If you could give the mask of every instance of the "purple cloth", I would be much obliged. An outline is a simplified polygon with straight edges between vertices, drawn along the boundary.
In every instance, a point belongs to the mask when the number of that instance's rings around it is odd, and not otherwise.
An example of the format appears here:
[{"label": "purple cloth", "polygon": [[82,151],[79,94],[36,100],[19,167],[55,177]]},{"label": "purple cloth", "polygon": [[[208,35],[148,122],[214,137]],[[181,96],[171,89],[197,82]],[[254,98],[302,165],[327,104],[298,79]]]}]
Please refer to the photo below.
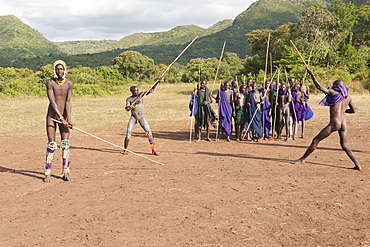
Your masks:
[{"label": "purple cloth", "polygon": [[339,93],[332,95],[326,95],[326,97],[322,100],[318,103],[324,106],[334,106],[338,104],[346,98],[348,97],[348,93],[349,89],[346,87],[341,85],[333,88],[331,88]]},{"label": "purple cloth", "polygon": [[221,125],[225,131],[228,136],[232,135],[231,134],[232,126],[232,107],[229,101],[225,92],[226,91],[220,90],[219,91],[219,112]]},{"label": "purple cloth", "polygon": [[292,96],[292,100],[290,103],[290,110],[293,117],[297,122],[301,121],[305,117],[307,110],[307,109],[302,103],[298,101],[297,96],[297,92],[295,91],[291,91]]}]

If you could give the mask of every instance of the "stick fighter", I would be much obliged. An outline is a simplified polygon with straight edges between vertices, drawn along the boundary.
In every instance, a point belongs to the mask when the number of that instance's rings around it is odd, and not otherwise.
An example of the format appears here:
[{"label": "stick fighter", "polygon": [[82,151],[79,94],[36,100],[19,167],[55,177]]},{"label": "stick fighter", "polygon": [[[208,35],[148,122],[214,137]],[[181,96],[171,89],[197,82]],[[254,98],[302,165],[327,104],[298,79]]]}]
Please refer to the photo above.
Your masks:
[{"label": "stick fighter", "polygon": [[315,150],[320,141],[326,138],[334,132],[338,131],[340,139],[340,145],[354,164],[355,166],[353,169],[361,171],[362,169],[359,163],[356,159],[352,151],[347,146],[347,126],[345,113],[355,113],[355,108],[352,102],[351,98],[348,93],[349,89],[344,86],[344,82],[341,80],[337,80],[333,82],[333,86],[330,88],[326,88],[320,85],[320,84],[315,77],[312,70],[307,67],[307,72],[310,74],[315,85],[319,90],[326,94],[326,97],[319,103],[325,106],[330,106],[330,120],[328,125],[319,132],[317,136],[313,139],[311,144],[303,155],[296,163],[304,163],[306,158]]},{"label": "stick fighter", "polygon": [[[143,97],[153,92],[159,82],[163,82],[164,80],[163,75],[157,79],[155,84],[149,89],[145,91],[139,93],[139,90],[137,86],[131,86],[130,89],[132,95],[126,99],[126,106],[125,108],[127,111],[131,111],[131,116],[128,123],[126,136],[124,142],[124,148],[126,149],[128,147],[131,135],[133,130],[136,123],[139,123],[142,128],[145,132],[149,142],[151,149],[152,155],[160,155],[156,150],[156,148],[150,127],[147,121],[144,116],[144,108]],[[125,149],[122,153],[125,155],[129,154]]]},{"label": "stick fighter", "polygon": [[[55,140],[57,125],[59,128],[61,138],[61,142],[60,146],[62,150],[62,171],[61,176],[63,180],[70,181],[69,154],[70,143],[69,138],[70,133],[69,129],[73,127],[71,120],[71,101],[72,91],[74,83],[70,80],[66,78],[67,72],[67,66],[65,62],[58,60],[53,64],[54,77],[47,80],[46,85],[49,102],[46,119],[46,126],[48,141],[46,155],[46,162],[45,169],[46,169],[44,181],[46,182],[50,182],[52,165],[53,161],[54,153],[57,148],[57,144]],[[58,119],[62,123],[57,123],[52,119]]]}]

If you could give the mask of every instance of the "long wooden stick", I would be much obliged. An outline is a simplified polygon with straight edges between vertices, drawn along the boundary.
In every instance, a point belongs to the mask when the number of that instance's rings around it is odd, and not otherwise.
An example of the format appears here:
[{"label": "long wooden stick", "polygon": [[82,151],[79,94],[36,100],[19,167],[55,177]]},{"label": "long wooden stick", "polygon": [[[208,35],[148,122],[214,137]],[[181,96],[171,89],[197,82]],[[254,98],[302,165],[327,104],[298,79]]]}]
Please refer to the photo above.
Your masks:
[{"label": "long wooden stick", "polygon": [[[161,75],[160,77],[163,77],[165,74],[171,67],[181,56],[193,43],[198,37],[197,35],[183,50],[173,61],[166,69]],[[150,87],[148,90],[152,89],[156,83],[158,83],[159,80],[157,79]],[[134,103],[138,98],[140,94],[132,101]],[[144,94],[141,98],[142,98],[148,94]]]},{"label": "long wooden stick", "polygon": [[214,81],[212,86],[211,95],[214,89],[215,83],[218,75],[219,69],[223,55],[226,43],[226,42],[225,40],[223,46],[219,61],[215,76]]},{"label": "long wooden stick", "polygon": [[273,140],[275,140],[274,133],[276,125],[277,115],[276,111],[277,109],[277,104],[279,93],[279,87],[280,73],[280,69],[279,67],[278,72],[276,88],[276,96],[274,108],[274,116],[272,132],[273,137],[272,135]]},{"label": "long wooden stick", "polygon": [[267,77],[267,73],[268,59],[269,48],[270,38],[270,31],[268,34],[268,38],[266,52],[266,57],[265,66],[264,79],[263,83],[265,83]]},{"label": "long wooden stick", "polygon": [[[307,64],[309,67],[310,63],[310,62],[314,48],[317,38],[318,34],[318,30],[315,35],[315,38],[313,43],[311,49],[308,60]],[[306,69],[304,76],[305,78],[307,74],[307,70]]]},{"label": "long wooden stick", "polygon": [[[146,159],[158,164],[163,165],[164,165],[163,163],[159,162],[142,155],[136,153],[125,148],[110,142],[96,136],[92,134],[78,128],[74,126],[73,127],[72,129],[74,129],[88,135],[97,139],[113,146],[124,150],[128,152]],[[62,122],[58,120],[54,119],[52,119],[53,121],[61,124]]]},{"label": "long wooden stick", "polygon": [[306,67],[307,69],[308,67],[308,66],[305,61],[301,54],[291,39],[290,41],[291,43],[300,57],[302,61]]}]

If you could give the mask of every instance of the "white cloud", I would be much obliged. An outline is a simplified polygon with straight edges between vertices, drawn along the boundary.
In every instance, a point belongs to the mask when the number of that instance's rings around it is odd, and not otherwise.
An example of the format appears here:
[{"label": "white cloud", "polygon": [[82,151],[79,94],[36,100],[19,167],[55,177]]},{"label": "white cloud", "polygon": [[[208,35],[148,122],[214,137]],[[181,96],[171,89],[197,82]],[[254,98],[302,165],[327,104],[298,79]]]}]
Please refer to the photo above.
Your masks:
[{"label": "white cloud", "polygon": [[14,15],[21,19],[25,23],[41,32],[46,38],[52,41],[79,40],[84,40],[88,39],[92,40],[113,39],[117,40],[134,33],[139,32],[146,32],[167,31],[177,26],[186,25],[197,25],[206,28],[224,19],[233,19],[239,14],[248,8],[255,0],[231,0],[227,1],[221,0],[190,0],[186,1],[170,0],[106,0],[102,1],[74,0],[57,1],[57,2],[46,0],[14,0],[10,1],[6,0],[0,0],[0,15]]}]

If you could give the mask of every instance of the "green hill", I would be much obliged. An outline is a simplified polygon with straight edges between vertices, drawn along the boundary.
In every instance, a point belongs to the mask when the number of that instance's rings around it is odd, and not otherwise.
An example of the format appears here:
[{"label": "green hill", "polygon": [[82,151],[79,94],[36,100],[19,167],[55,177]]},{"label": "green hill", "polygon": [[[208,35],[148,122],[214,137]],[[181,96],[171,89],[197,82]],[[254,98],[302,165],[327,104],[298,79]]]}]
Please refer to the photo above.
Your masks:
[{"label": "green hill", "polygon": [[179,26],[165,32],[145,33],[136,33],[125,37],[117,41],[113,40],[93,41],[78,41],[56,42],[55,43],[58,47],[69,55],[86,54],[96,53],[118,49],[127,49],[133,47],[148,45],[155,46],[159,45],[182,44],[186,41],[191,40],[197,36],[206,36],[220,31],[228,27],[232,24],[233,20],[223,20],[206,29],[199,27],[195,25]]},{"label": "green hill", "polygon": [[6,16],[0,16],[0,60],[4,63],[8,63],[12,61],[16,60],[20,58],[30,58],[40,56],[46,56],[52,54],[57,55],[63,53],[56,45],[49,41],[40,33],[36,30],[23,23],[20,19],[12,15]]},{"label": "green hill", "polygon": [[[25,67],[37,70],[42,66],[60,58],[66,60],[70,66],[82,65],[95,68],[104,65],[110,65],[112,60],[122,52],[126,50],[134,50],[154,59],[156,63],[169,64],[196,35],[200,37],[177,62],[185,64],[192,58],[200,58],[219,57],[224,40],[227,42],[225,51],[236,53],[241,58],[251,54],[250,47],[245,34],[257,29],[274,29],[283,24],[296,21],[298,14],[313,4],[327,6],[332,0],[259,0],[251,5],[248,9],[242,12],[233,21],[225,20],[217,23],[211,27],[206,29],[193,25],[179,26],[165,32],[147,33],[138,33],[127,36],[119,40],[86,41],[50,42],[38,32],[23,23],[17,18],[13,16],[0,16],[0,67]],[[356,0],[356,5],[368,4],[370,0]]]}]

